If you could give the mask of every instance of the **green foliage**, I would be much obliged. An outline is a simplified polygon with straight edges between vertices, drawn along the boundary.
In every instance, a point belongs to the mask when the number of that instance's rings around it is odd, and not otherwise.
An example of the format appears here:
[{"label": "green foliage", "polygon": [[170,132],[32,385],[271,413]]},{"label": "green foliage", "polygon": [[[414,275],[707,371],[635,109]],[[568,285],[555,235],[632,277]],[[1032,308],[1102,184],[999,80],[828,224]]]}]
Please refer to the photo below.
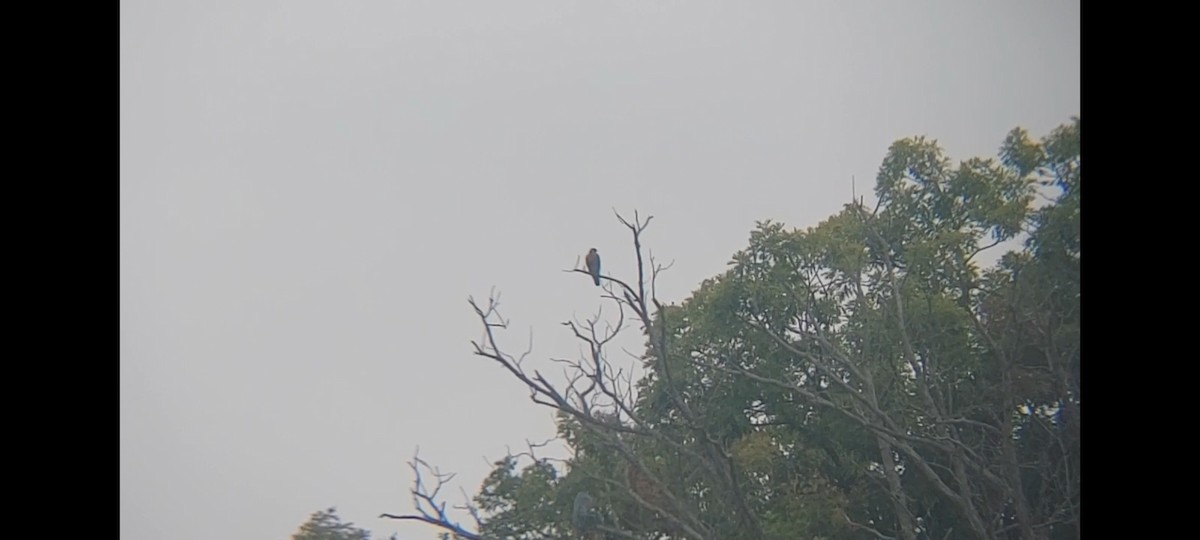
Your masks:
[{"label": "green foliage", "polygon": [[558,489],[560,480],[557,472],[548,461],[537,460],[517,472],[517,459],[510,456],[496,462],[493,470],[485,480],[481,489],[475,500],[480,510],[491,515],[480,532],[487,537],[515,539],[570,538],[567,532],[569,528],[570,500]]},{"label": "green foliage", "polygon": [[[851,204],[814,227],[797,231],[771,221],[759,223],[726,272],[707,280],[683,303],[660,307],[646,340],[664,333],[666,347],[649,346],[632,411],[636,418],[599,417],[587,424],[568,414],[559,415],[559,434],[575,453],[562,470],[541,459],[518,470],[516,459],[499,460],[475,501],[485,516],[483,536],[516,539],[585,538],[571,527],[571,501],[581,489],[595,496],[605,523],[636,538],[685,538],[684,518],[697,515],[704,538],[958,538],[1075,538],[1079,529],[1079,125],[1077,117],[1038,142],[1018,128],[1007,135],[996,159],[969,159],[955,165],[932,140],[919,137],[895,142],[883,160],[876,180],[877,210]],[[978,258],[989,247],[1024,236],[1023,248],[1003,255],[994,267],[981,269]]]},{"label": "green foliage", "polygon": [[309,520],[300,527],[299,531],[292,536],[292,540],[370,540],[370,533],[366,530],[355,527],[352,523],[343,523],[337,515],[335,507],[313,512]]}]

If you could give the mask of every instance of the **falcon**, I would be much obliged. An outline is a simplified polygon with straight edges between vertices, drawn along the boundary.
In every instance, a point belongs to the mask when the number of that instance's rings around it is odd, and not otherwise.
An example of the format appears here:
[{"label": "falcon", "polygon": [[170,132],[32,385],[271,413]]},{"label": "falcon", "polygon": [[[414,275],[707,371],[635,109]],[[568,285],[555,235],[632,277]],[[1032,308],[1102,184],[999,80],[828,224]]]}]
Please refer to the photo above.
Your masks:
[{"label": "falcon", "polygon": [[596,249],[597,248],[591,248],[585,259],[586,264],[588,271],[591,275],[596,286],[600,286],[600,258]]}]

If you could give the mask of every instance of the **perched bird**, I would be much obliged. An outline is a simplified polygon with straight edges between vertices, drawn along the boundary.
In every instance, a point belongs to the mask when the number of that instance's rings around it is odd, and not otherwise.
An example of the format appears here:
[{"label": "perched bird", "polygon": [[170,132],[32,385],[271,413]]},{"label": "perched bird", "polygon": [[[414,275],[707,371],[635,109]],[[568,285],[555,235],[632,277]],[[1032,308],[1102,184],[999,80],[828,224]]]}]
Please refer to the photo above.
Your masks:
[{"label": "perched bird", "polygon": [[591,275],[596,286],[600,286],[600,258],[596,249],[597,248],[591,248],[585,259],[586,264],[588,271]]}]

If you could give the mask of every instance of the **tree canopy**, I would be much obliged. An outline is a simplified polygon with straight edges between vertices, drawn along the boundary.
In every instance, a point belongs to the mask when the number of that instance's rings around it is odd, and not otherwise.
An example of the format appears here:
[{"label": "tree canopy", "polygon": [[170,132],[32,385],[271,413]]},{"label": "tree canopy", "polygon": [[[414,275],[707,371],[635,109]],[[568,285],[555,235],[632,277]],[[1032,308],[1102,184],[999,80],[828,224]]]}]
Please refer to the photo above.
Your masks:
[{"label": "tree canopy", "polygon": [[[596,320],[564,323],[590,354],[569,365],[573,378],[560,383],[522,366],[521,358],[501,349],[496,336],[506,327],[495,300],[471,303],[486,333],[474,350],[530,389],[533,402],[557,410],[560,437],[573,452],[565,464],[531,453],[499,460],[470,505],[474,525],[454,523],[421,473],[433,470],[414,460],[416,514],[387,517],[424,521],[466,539],[694,539],[897,538],[1064,539],[1080,537],[1079,119],[1074,118],[1039,140],[1018,127],[1006,136],[996,158],[951,162],[935,141],[916,136],[893,143],[878,169],[873,206],[855,200],[816,226],[794,230],[772,221],[759,223],[725,272],[705,281],[678,305],[660,302],[654,288],[664,267],[643,253],[649,219],[617,217],[630,232],[638,264],[627,274],[602,275],[602,298],[639,323],[647,342],[639,378],[609,358],[606,347],[623,325]],[[979,257],[1005,242],[1016,246],[985,267]],[[592,510],[581,516],[580,492]]]},{"label": "tree canopy", "polygon": [[300,529],[292,536],[292,540],[370,540],[370,534],[367,530],[356,527],[351,523],[343,523],[338,515],[335,506],[312,513],[307,522],[301,525]]}]

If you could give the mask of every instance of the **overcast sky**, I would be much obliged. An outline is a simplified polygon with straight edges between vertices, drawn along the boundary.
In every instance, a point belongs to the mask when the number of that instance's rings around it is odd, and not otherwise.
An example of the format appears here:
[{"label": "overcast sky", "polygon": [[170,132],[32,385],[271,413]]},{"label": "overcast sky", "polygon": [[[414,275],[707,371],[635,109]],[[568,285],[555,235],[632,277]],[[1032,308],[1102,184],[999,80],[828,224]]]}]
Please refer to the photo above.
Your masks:
[{"label": "overcast sky", "polygon": [[594,313],[601,300],[584,276],[562,273],[591,247],[599,248],[607,270],[627,275],[633,257],[626,233],[611,208],[655,215],[646,240],[658,256],[676,263],[659,287],[664,300],[681,301],[704,279],[721,272],[758,219],[813,226],[851,199],[851,177],[866,194],[890,142],[922,133],[939,140],[954,159],[994,155],[1007,131],[1021,125],[1039,137],[1080,112],[1080,20],[1078,0],[786,1],[121,0],[121,413],[121,538],[128,540],[255,540],[288,538],[313,511],[336,504],[342,517],[379,534],[432,540],[433,529],[376,518],[379,513],[410,511],[408,459],[419,444],[423,458],[459,474],[460,485],[473,495],[493,459],[554,433],[549,411],[532,405],[520,384],[470,352],[480,330],[465,299],[501,290],[515,352],[526,345],[532,328],[536,357],[572,357],[579,350],[558,322]]}]

